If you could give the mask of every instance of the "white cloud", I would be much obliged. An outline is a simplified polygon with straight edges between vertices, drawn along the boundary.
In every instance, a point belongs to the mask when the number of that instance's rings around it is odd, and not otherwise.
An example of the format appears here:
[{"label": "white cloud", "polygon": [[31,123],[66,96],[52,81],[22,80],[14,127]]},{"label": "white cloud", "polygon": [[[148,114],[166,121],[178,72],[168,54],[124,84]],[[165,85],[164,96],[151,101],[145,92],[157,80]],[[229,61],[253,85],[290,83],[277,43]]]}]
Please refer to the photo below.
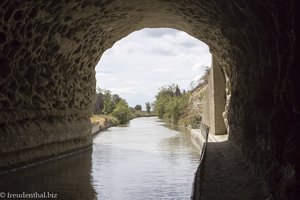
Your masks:
[{"label": "white cloud", "polygon": [[97,86],[106,89],[110,89],[113,93],[117,93],[126,99],[131,106],[138,104],[145,105],[145,102],[153,101],[159,87],[174,83],[179,85],[183,89],[190,89],[190,83],[195,77],[199,77],[205,72],[205,66],[210,66],[211,58],[208,48],[205,44],[183,32],[172,29],[144,29],[140,31],[134,32],[116,43],[113,47],[104,53],[96,67]]},{"label": "white cloud", "polygon": [[194,81],[198,81],[202,76],[203,75],[199,75],[195,76],[192,80]]},{"label": "white cloud", "polygon": [[139,82],[141,81],[128,80],[124,82],[127,84],[135,84],[133,85],[138,84],[141,83]]},{"label": "white cloud", "polygon": [[168,72],[173,71],[169,68],[157,67],[159,68],[155,68],[154,71],[159,72]]},{"label": "white cloud", "polygon": [[204,63],[203,61],[201,62],[195,63],[192,68],[192,71],[201,71],[201,72],[208,67],[209,67],[210,63]]},{"label": "white cloud", "polygon": [[108,80],[114,82],[119,81],[119,79],[117,78],[108,78]]},{"label": "white cloud", "polygon": [[122,96],[125,96],[129,94],[137,94],[137,93],[134,87],[120,87],[114,88],[116,87],[112,87],[108,89],[111,90],[114,94],[118,94]]},{"label": "white cloud", "polygon": [[201,69],[202,66],[201,63],[197,63],[193,65],[192,70],[192,71],[196,71],[200,69]]},{"label": "white cloud", "polygon": [[96,76],[99,77],[108,77],[112,75],[108,73],[99,72],[96,72]]}]

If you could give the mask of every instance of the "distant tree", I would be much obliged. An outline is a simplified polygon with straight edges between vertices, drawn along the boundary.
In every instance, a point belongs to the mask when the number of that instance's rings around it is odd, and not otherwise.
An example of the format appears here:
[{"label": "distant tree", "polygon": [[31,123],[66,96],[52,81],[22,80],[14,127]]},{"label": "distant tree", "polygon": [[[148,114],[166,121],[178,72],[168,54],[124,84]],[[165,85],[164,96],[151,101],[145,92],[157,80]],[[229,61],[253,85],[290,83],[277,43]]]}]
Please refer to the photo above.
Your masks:
[{"label": "distant tree", "polygon": [[140,105],[136,105],[135,108],[135,110],[137,110],[141,111],[142,110],[142,106]]},{"label": "distant tree", "polygon": [[99,87],[96,88],[96,93],[99,94],[97,93],[102,93],[104,91]]},{"label": "distant tree", "polygon": [[181,92],[177,84],[175,87],[175,90],[174,95],[176,96],[180,96],[181,94]]},{"label": "distant tree", "polygon": [[116,107],[111,114],[119,119],[121,124],[124,124],[128,122],[130,118],[130,115],[131,111],[127,103],[124,99],[121,99],[119,103],[116,106]]},{"label": "distant tree", "polygon": [[122,98],[117,94],[113,94],[112,97],[112,102],[116,105],[120,102]]},{"label": "distant tree", "polygon": [[103,114],[109,114],[114,110],[115,106],[114,102],[112,100],[112,96],[110,91],[108,90],[104,90],[103,97],[103,101],[104,107],[102,111]]},{"label": "distant tree", "polygon": [[205,68],[205,72],[204,75],[202,75],[199,79],[195,80],[193,80],[190,84],[191,90],[193,90],[198,87],[201,86],[199,87],[206,85],[208,82],[209,77],[210,73],[210,67],[206,66]]},{"label": "distant tree", "polygon": [[205,85],[208,81],[210,73],[210,68],[207,66],[205,70],[205,71],[204,75],[200,78],[199,83],[204,83]]},{"label": "distant tree", "polygon": [[151,106],[150,102],[148,102],[144,105],[146,105],[146,109],[148,114],[149,114],[151,110]]},{"label": "distant tree", "polygon": [[173,85],[169,85],[171,86],[167,86],[158,88],[159,90],[159,91],[156,96],[155,95],[156,100],[153,105],[154,110],[157,114],[160,117],[158,118],[163,118],[163,117],[165,113],[165,106],[170,99],[174,96],[173,87]]},{"label": "distant tree", "polygon": [[174,84],[166,87],[162,87],[158,88],[159,91],[157,95],[156,94],[156,98],[158,98],[168,96],[173,97],[174,95],[174,90],[175,86]]},{"label": "distant tree", "polygon": [[94,109],[93,113],[96,114],[102,114],[102,110],[104,109],[103,94],[102,93],[98,93],[97,96],[96,101],[94,105]]},{"label": "distant tree", "polygon": [[181,93],[179,87],[176,85],[172,84],[172,85],[165,87],[160,88],[160,90],[156,96],[156,100],[153,105],[153,109],[156,113],[160,119],[161,118],[166,119],[173,122],[173,123],[177,123],[179,119],[184,113],[188,106],[190,94],[191,93],[187,92]]}]

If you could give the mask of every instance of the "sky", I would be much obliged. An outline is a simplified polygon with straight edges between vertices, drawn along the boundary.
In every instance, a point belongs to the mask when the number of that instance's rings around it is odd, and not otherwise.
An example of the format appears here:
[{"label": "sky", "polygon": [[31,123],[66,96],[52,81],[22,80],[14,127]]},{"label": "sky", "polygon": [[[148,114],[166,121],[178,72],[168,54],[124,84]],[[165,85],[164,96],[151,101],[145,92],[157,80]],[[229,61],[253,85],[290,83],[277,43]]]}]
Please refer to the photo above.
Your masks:
[{"label": "sky", "polygon": [[211,55],[206,44],[184,32],[173,29],[165,28],[147,28],[132,33],[115,43],[112,48],[105,51],[96,67],[96,87],[109,90],[114,94],[118,94],[128,102],[129,106],[133,107],[138,104],[145,108],[145,103],[155,101],[155,97],[160,87],[172,84],[177,84],[181,89],[190,90],[192,81],[198,80],[204,73],[206,68],[211,66]]}]

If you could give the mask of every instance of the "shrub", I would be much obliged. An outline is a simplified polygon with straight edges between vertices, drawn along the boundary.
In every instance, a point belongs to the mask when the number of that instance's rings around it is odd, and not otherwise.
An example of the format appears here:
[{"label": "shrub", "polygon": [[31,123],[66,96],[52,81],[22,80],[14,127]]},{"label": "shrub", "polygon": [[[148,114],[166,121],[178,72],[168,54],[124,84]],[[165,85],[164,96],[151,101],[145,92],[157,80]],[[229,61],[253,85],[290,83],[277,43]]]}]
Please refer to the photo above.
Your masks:
[{"label": "shrub", "polygon": [[123,124],[127,123],[130,119],[131,110],[130,109],[126,101],[122,99],[123,100],[120,100],[118,104],[117,104],[115,108],[112,112],[111,114],[119,119],[120,123]]},{"label": "shrub", "polygon": [[140,105],[136,105],[135,108],[135,110],[137,110],[141,111],[142,110],[142,106]]},{"label": "shrub", "polygon": [[154,104],[154,110],[160,118],[164,118],[171,121],[175,123],[177,123],[178,120],[183,114],[185,110],[188,106],[189,98],[190,93],[181,93],[180,90],[177,85],[170,85],[172,86],[164,87],[160,88],[160,90],[156,96],[156,100]]}]

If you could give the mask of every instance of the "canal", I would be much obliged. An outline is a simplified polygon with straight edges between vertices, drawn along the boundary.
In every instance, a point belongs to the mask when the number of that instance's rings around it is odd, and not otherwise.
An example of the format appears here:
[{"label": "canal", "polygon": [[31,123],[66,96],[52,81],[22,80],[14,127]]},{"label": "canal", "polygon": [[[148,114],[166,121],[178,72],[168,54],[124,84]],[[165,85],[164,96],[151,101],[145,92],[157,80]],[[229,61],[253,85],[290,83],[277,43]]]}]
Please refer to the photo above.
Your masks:
[{"label": "canal", "polygon": [[139,118],[131,120],[129,124],[124,126],[113,127],[95,136],[92,149],[66,157],[37,165],[22,170],[7,174],[0,175],[0,192],[21,193],[41,193],[46,192],[57,194],[58,199],[79,199],[120,200],[177,199],[179,200],[190,199],[194,175],[199,162],[199,154],[196,148],[192,145],[189,133],[184,129],[169,125],[155,117]]}]

